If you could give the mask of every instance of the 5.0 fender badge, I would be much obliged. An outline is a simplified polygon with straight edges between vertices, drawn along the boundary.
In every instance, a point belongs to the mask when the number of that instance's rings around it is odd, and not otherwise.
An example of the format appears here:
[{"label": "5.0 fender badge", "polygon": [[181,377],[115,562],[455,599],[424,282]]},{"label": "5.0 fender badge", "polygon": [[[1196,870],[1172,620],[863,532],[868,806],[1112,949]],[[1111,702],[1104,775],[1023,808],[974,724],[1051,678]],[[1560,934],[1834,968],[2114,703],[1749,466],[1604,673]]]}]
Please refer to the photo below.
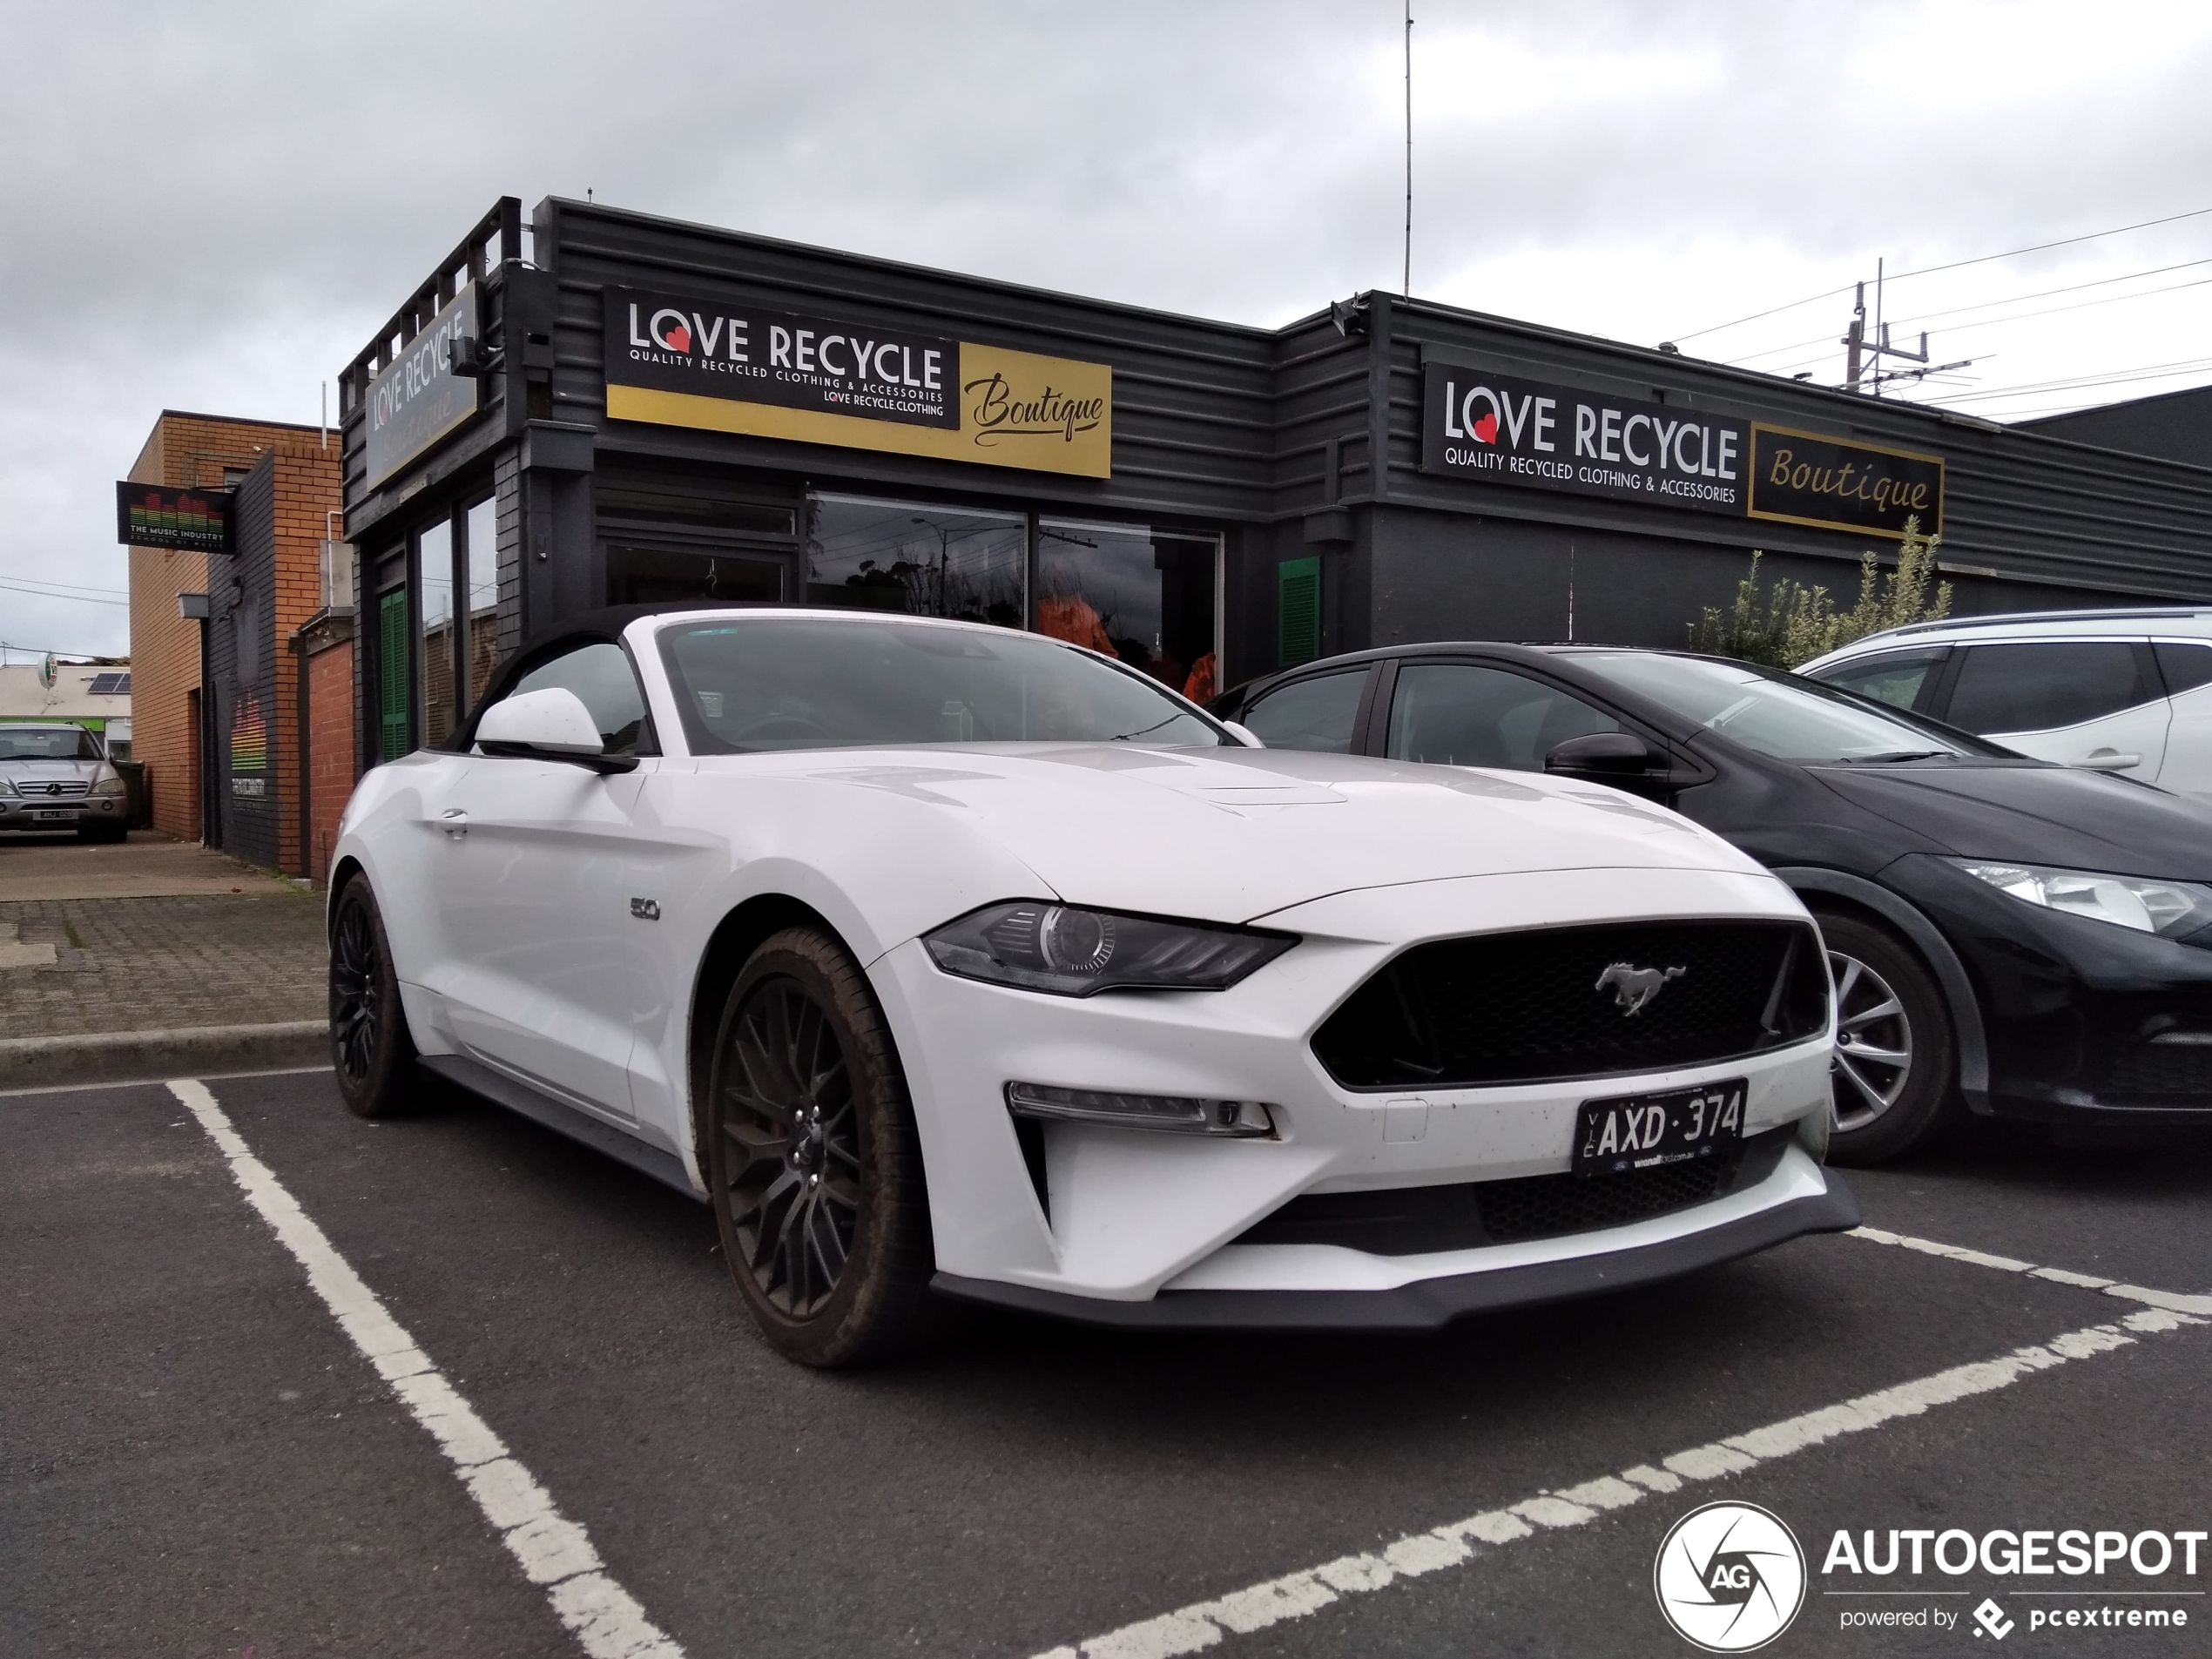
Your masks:
[{"label": "5.0 fender badge", "polygon": [[655,921],[660,919],[661,912],[658,900],[649,898],[632,897],[630,901],[630,911],[634,919]]}]

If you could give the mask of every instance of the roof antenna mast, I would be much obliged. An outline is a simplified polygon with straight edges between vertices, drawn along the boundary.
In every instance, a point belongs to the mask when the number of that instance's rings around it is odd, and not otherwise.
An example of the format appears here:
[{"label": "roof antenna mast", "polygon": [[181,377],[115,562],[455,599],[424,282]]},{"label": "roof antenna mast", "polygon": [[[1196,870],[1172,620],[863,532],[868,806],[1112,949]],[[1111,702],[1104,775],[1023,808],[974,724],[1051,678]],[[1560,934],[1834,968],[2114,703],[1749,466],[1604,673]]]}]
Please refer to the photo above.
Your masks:
[{"label": "roof antenna mast", "polygon": [[1405,298],[1410,299],[1410,257],[1413,204],[1413,111],[1411,82],[1411,31],[1413,25],[1409,0],[1406,0],[1404,28],[1405,56],[1406,191],[1405,216],[1404,260],[1401,291]]}]

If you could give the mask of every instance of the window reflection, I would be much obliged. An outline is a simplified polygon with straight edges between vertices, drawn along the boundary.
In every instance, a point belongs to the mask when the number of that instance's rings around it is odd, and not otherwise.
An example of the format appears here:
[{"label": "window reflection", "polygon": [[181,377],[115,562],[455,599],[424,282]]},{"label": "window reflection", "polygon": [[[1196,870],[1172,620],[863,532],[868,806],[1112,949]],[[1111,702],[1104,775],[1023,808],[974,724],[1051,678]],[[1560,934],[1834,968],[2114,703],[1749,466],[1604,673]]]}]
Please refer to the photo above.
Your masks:
[{"label": "window reflection", "polygon": [[1019,516],[817,493],[807,504],[806,603],[990,623],[1011,628],[1022,627],[1027,605],[1026,528]]},{"label": "window reflection", "polygon": [[442,520],[422,529],[418,539],[418,605],[422,718],[421,740],[425,746],[437,746],[451,733],[456,720],[453,537],[450,521]]},{"label": "window reflection", "polygon": [[496,502],[489,497],[468,509],[465,527],[467,554],[467,645],[469,665],[468,705],[473,708],[481,698],[495,668],[498,653],[497,606],[498,597]]},{"label": "window reflection", "polygon": [[1199,702],[1219,691],[1216,604],[1219,539],[1127,526],[1042,520],[1039,527],[1036,631],[1114,656]]}]

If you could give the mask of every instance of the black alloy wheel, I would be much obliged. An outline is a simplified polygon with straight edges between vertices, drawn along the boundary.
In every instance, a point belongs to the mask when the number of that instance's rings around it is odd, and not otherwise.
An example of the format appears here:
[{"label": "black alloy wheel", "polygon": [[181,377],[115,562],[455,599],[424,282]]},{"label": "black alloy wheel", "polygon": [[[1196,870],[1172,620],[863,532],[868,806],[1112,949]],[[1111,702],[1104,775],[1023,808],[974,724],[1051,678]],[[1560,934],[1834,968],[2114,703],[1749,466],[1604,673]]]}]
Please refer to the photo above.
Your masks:
[{"label": "black alloy wheel", "polygon": [[1824,912],[1817,917],[1827,946],[1837,1000],[1838,1048],[1831,1069],[1832,1097],[1829,1158],[1837,1163],[1865,1165],[1883,1162],[1926,1143],[1949,1125],[1956,1112],[1956,1051],[1946,1005],[1932,975],[1912,948],[1887,929],[1855,915]]},{"label": "black alloy wheel", "polygon": [[331,927],[329,978],[329,1023],[336,1080],[341,1095],[350,1109],[366,1118],[389,1116],[412,1103],[416,1093],[415,1050],[407,1024],[381,914],[365,876],[349,879],[334,907]]},{"label": "black alloy wheel", "polygon": [[786,1355],[812,1366],[842,1366],[884,1358],[906,1343],[927,1308],[933,1259],[918,1136],[888,1028],[860,968],[833,939],[809,928],[778,933],[756,951],[731,989],[718,1031],[707,1092],[706,1160],[723,1250],[737,1287],[765,1337]]}]

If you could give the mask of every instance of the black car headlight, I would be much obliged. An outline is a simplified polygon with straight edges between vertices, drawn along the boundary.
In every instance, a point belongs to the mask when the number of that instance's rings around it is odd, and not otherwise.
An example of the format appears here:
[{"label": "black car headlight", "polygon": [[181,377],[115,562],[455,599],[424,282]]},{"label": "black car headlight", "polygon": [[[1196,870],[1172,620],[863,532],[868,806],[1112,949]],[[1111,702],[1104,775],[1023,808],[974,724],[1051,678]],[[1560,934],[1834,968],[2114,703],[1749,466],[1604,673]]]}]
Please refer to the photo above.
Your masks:
[{"label": "black car headlight", "polygon": [[2193,883],[2014,864],[1959,860],[1952,861],[1966,873],[2027,904],[2107,922],[2141,932],[2176,939],[2212,925],[2212,887]]},{"label": "black car headlight", "polygon": [[1232,986],[1298,942],[1293,935],[1065,906],[1049,901],[1020,900],[994,904],[964,915],[924,936],[924,943],[940,968],[955,975],[1064,995],[1084,996],[1109,988],[1220,990]]}]

